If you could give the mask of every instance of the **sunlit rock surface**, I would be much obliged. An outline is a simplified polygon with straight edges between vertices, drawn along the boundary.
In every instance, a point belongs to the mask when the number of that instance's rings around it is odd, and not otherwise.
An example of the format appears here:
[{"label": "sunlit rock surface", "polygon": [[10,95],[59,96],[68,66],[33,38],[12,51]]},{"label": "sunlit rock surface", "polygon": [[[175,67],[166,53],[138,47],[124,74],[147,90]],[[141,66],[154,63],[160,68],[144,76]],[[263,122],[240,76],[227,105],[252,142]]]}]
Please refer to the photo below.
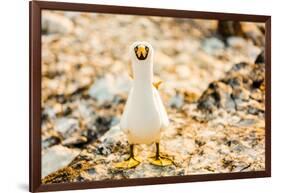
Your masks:
[{"label": "sunlit rock surface", "polygon": [[[43,33],[42,42],[42,183],[54,183],[114,179],[153,177],[213,173],[264,170],[265,165],[265,129],[264,114],[265,109],[264,54],[264,25],[242,22],[238,24],[234,22],[219,23],[214,20],[187,20],[158,17],[117,16],[88,13],[49,11],[43,11],[42,27]],[[150,165],[146,159],[155,154],[155,145],[136,145],[136,155],[142,158],[142,163],[134,169],[126,170],[115,169],[114,164],[128,157],[128,143],[125,135],[120,131],[119,122],[131,84],[128,49],[129,44],[137,40],[146,40],[155,47],[155,79],[164,81],[159,90],[172,124],[162,134],[160,147],[162,153],[171,157],[174,161],[174,165],[163,168]]]}]

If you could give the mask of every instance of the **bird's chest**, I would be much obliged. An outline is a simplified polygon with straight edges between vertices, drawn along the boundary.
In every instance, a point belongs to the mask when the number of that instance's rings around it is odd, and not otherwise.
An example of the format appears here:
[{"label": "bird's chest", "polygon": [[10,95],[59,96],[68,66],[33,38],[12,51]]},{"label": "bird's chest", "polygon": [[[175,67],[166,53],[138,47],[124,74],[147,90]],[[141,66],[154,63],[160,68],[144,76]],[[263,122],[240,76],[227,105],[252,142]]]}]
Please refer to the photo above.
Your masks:
[{"label": "bird's chest", "polygon": [[157,127],[160,123],[160,118],[157,106],[152,90],[146,89],[133,89],[135,90],[131,93],[132,95],[132,101],[131,105],[128,110],[129,110],[128,116],[129,120],[132,124],[138,124],[141,126],[148,126]]}]

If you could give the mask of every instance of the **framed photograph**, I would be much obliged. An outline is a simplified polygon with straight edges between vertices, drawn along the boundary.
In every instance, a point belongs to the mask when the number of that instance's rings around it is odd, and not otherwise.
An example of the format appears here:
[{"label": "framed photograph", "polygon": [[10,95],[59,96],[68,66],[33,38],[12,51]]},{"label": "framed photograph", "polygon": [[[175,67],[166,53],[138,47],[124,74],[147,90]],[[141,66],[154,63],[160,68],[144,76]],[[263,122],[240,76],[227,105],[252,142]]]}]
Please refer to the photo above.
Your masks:
[{"label": "framed photograph", "polygon": [[173,183],[267,177],[271,176],[271,16],[147,8],[37,1],[30,1],[30,191],[48,191]]}]

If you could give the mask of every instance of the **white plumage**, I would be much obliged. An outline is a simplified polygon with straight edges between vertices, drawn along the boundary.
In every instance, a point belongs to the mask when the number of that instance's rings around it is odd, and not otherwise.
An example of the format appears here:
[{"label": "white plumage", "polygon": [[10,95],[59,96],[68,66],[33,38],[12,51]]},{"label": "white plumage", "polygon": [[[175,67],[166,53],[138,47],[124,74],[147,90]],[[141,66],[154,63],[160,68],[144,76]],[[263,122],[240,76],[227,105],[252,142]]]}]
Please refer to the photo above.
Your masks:
[{"label": "white plumage", "polygon": [[[132,87],[130,91],[121,120],[120,126],[127,136],[130,144],[147,144],[155,142],[155,143],[159,142],[160,138],[160,133],[162,129],[166,128],[169,124],[169,120],[166,111],[159,94],[157,90],[153,85],[153,48],[149,43],[145,42],[136,42],[131,45],[130,50],[130,56],[132,61],[133,73],[134,77]],[[137,56],[141,56],[141,52],[134,50],[138,46],[142,46],[143,49],[147,49],[147,53],[146,58],[140,58]]]}]

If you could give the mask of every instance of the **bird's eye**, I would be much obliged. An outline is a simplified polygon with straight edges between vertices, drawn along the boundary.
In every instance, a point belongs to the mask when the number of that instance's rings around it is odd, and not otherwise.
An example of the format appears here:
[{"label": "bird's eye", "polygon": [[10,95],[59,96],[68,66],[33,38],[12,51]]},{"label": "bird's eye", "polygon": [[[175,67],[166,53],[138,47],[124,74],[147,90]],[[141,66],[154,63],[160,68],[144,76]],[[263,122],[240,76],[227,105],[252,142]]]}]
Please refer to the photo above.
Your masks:
[{"label": "bird's eye", "polygon": [[135,46],[134,51],[137,52],[138,48],[136,47]]},{"label": "bird's eye", "polygon": [[145,49],[148,53],[149,48],[147,47],[145,47]]}]

